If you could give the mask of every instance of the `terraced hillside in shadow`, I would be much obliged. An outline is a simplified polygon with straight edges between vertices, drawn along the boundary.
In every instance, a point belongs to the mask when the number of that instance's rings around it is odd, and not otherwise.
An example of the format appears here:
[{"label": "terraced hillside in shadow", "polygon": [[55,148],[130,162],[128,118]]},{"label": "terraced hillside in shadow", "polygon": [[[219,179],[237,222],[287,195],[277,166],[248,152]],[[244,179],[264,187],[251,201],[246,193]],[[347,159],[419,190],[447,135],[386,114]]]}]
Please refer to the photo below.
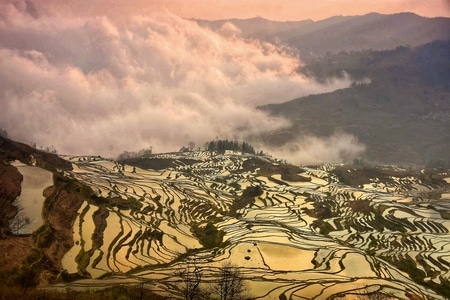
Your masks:
[{"label": "terraced hillside in shadow", "polygon": [[359,299],[374,297],[389,299],[442,299],[449,297],[450,241],[449,172],[444,170],[409,171],[393,168],[326,165],[316,168],[290,166],[270,157],[238,154],[230,152],[223,155],[206,151],[189,152],[155,155],[145,162],[147,169],[140,168],[138,162],[117,162],[99,157],[63,157],[72,163],[73,171],[64,171],[64,176],[88,185],[95,195],[81,205],[73,227],[74,244],[62,258],[65,279],[83,279],[51,286],[56,289],[98,288],[119,283],[141,284],[154,292],[168,297],[183,298],[183,280],[176,272],[190,261],[204,273],[202,287],[217,281],[218,270],[225,262],[238,266],[247,288],[248,296],[253,299]]}]

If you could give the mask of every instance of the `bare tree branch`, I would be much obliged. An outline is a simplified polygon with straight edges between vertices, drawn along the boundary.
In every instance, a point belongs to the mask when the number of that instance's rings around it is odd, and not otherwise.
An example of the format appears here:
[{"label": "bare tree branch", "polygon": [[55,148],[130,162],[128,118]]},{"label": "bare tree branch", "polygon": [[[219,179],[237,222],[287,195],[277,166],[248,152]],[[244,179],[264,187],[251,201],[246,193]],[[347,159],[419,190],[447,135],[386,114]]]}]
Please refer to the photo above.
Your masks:
[{"label": "bare tree branch", "polygon": [[201,293],[200,289],[200,285],[203,275],[203,271],[198,265],[195,258],[194,259],[185,261],[187,262],[177,270],[176,275],[183,279],[184,286],[183,293],[186,300],[200,299]]},{"label": "bare tree branch", "polygon": [[26,216],[26,215],[23,208],[24,207],[18,206],[18,212],[14,218],[10,221],[10,227],[13,234],[20,234],[22,229],[23,230],[30,225],[33,221],[33,220]]},{"label": "bare tree branch", "polygon": [[219,299],[224,300],[230,300],[241,299],[245,291],[245,286],[240,271],[238,267],[229,263],[224,263],[220,270],[218,281],[218,285]]}]

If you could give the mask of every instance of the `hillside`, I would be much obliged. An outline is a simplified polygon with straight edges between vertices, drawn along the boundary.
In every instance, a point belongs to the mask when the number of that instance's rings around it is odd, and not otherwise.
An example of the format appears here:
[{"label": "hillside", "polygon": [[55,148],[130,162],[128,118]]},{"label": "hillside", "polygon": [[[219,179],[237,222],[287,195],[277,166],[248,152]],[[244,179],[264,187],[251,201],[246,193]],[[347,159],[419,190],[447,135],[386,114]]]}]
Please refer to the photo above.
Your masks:
[{"label": "hillside", "polygon": [[314,134],[320,136],[327,136],[339,129],[354,135],[367,146],[365,159],[386,163],[410,163],[422,165],[433,164],[445,166],[450,162],[450,96],[449,74],[450,66],[450,41],[432,43],[416,48],[399,47],[393,50],[353,52],[342,52],[305,66],[300,71],[324,82],[335,76],[343,76],[344,72],[357,81],[351,87],[325,94],[308,96],[281,104],[264,106],[260,108],[272,114],[285,117],[293,122],[293,127],[281,133],[275,133],[266,137],[266,142],[278,145],[288,142],[299,134]]},{"label": "hillside", "polygon": [[363,16],[337,16],[318,21],[307,20],[303,21],[281,22],[272,21],[261,18],[257,18],[241,20],[236,19],[213,21],[197,21],[201,26],[205,26],[217,31],[223,30],[226,23],[232,24],[241,31],[241,36],[274,43],[282,43],[298,50],[302,60],[308,63],[328,53],[335,54],[341,51],[382,50],[394,49],[399,46],[409,46],[414,47],[437,40],[445,40],[450,39],[450,18],[426,18],[410,13],[403,13],[388,15],[371,13]]},{"label": "hillside", "polygon": [[[39,275],[41,285],[51,283],[47,291],[102,288],[123,284],[132,286],[142,282],[142,288],[163,297],[183,298],[184,288],[182,270],[193,273],[191,264],[202,273],[201,289],[214,293],[208,287],[216,283],[221,266],[228,263],[238,266],[249,297],[253,299],[313,297],[325,298],[357,295],[368,298],[403,299],[443,299],[448,296],[448,252],[450,177],[450,171],[431,169],[419,171],[369,165],[330,165],[305,168],[289,165],[271,157],[229,152],[222,154],[211,151],[188,151],[179,153],[157,154],[144,159],[145,165],[168,166],[158,170],[139,168],[144,164],[136,158],[120,162],[96,156],[65,156],[57,158],[71,164],[71,168],[54,170],[54,185],[44,189],[45,201],[43,205],[45,224],[32,235],[35,249],[20,269]],[[11,156],[3,162],[8,166],[18,157]]]}]

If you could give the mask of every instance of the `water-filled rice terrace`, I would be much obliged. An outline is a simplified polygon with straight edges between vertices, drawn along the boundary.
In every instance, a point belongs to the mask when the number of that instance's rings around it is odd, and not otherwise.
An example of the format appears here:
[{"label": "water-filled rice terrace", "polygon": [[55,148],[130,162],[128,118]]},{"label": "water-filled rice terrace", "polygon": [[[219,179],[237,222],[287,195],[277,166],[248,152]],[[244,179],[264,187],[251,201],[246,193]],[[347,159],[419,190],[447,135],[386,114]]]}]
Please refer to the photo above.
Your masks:
[{"label": "water-filled rice terrace", "polygon": [[[73,163],[74,170],[65,174],[89,185],[98,197],[81,205],[73,230],[75,244],[63,257],[63,266],[69,273],[100,280],[85,279],[70,283],[71,288],[84,288],[126,282],[145,282],[145,287],[163,295],[182,298],[182,279],[175,274],[187,260],[195,260],[197,266],[203,270],[205,284],[215,280],[216,271],[225,261],[238,266],[247,287],[247,295],[253,299],[363,299],[375,294],[390,299],[444,299],[450,296],[450,203],[449,174],[441,170],[410,172],[389,168],[375,172],[369,168],[347,168],[343,166],[325,165],[317,168],[289,166],[273,158],[232,153],[224,155],[206,151],[159,155],[121,163],[99,157],[65,157]],[[360,182],[350,181],[344,184],[348,178],[359,178]]]}]

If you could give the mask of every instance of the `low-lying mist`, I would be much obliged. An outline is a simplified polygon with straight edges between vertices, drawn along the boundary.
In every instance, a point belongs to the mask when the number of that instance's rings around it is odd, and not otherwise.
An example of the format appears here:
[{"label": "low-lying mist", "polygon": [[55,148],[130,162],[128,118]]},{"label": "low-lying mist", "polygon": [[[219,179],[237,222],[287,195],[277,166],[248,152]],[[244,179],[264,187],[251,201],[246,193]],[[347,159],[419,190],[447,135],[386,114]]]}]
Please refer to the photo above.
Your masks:
[{"label": "low-lying mist", "polygon": [[[7,130],[10,137],[28,143],[34,142],[39,146],[53,146],[62,154],[93,154],[113,157],[125,150],[133,151],[152,146],[155,152],[175,151],[192,141],[199,145],[216,137],[240,140],[291,125],[284,119],[271,117],[254,107],[265,104],[284,102],[304,95],[331,91],[348,86],[350,80],[335,80],[325,86],[296,72],[301,62],[297,57],[274,45],[239,38],[228,29],[219,34],[200,27],[195,22],[183,19],[167,12],[136,16],[116,21],[104,16],[89,17],[60,15],[55,12],[43,14],[32,13],[24,1],[21,5],[0,3],[0,127]],[[349,149],[355,146],[350,136],[322,140],[307,138],[297,141],[289,153],[300,158],[312,153],[315,161],[332,157],[342,160],[340,149],[333,145],[348,142]]]},{"label": "low-lying mist", "polygon": [[280,158],[284,158],[287,162],[298,165],[313,165],[322,163],[345,162],[349,162],[361,156],[365,150],[365,145],[359,142],[357,138],[350,134],[337,130],[335,133],[327,137],[320,137],[313,135],[304,135],[300,136],[295,140],[288,143],[280,147],[266,147],[273,156]]}]

